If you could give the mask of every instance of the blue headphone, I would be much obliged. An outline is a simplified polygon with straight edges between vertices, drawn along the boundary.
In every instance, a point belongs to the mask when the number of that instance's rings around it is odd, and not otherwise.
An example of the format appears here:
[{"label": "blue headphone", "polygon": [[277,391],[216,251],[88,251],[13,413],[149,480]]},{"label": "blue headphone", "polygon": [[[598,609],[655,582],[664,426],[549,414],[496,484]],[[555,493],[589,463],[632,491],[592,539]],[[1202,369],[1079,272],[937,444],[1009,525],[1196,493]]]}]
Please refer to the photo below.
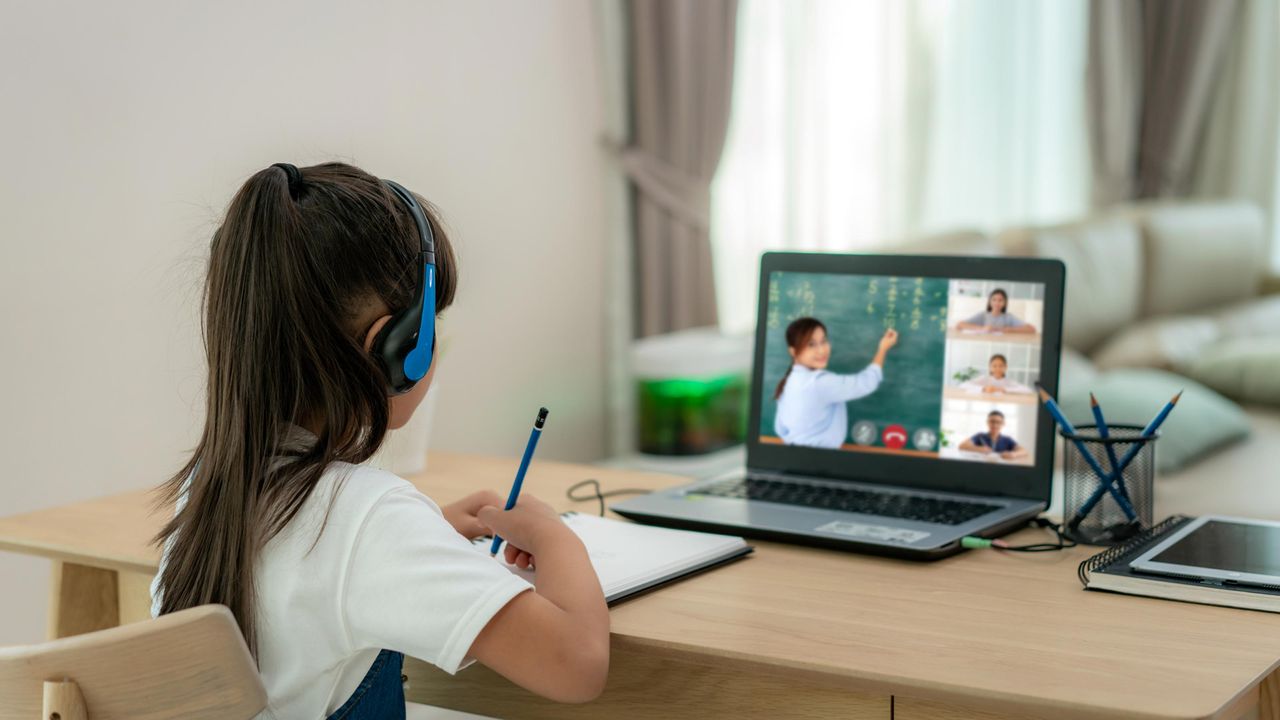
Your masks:
[{"label": "blue headphone", "polygon": [[417,228],[421,248],[419,256],[423,274],[414,298],[407,308],[393,315],[375,337],[372,348],[372,354],[381,366],[387,379],[389,392],[396,395],[407,393],[426,375],[432,364],[435,340],[436,290],[435,242],[431,226],[422,208],[412,193],[394,181],[383,180],[384,184],[405,204]]},{"label": "blue headphone", "polygon": [[[393,315],[375,337],[371,353],[384,372],[389,393],[395,395],[407,393],[426,375],[432,364],[435,339],[436,277],[434,236],[431,227],[422,208],[412,193],[394,181],[384,180],[382,181],[406,206],[416,226],[420,242],[419,260],[423,267],[423,275],[413,299],[407,308]],[[304,180],[299,169],[290,163],[274,163],[272,167],[279,167],[287,174],[290,196],[296,201],[301,196]]]}]

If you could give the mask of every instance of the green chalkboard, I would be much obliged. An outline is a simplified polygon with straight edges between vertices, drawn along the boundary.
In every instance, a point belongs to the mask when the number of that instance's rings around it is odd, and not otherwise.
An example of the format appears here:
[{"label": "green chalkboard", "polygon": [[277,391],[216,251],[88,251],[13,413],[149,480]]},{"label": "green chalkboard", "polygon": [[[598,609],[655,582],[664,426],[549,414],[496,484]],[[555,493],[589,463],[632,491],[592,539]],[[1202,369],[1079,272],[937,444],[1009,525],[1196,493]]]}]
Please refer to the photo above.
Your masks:
[{"label": "green chalkboard", "polygon": [[873,395],[847,403],[850,427],[863,420],[876,424],[875,446],[883,446],[882,432],[890,423],[904,426],[910,439],[918,429],[927,429],[938,435],[941,413],[949,281],[945,279],[776,272],[770,277],[760,435],[773,437],[776,403],[772,394],[791,363],[784,335],[789,323],[800,317],[814,317],[826,324],[832,350],[827,370],[838,373],[856,373],[868,365],[886,328],[895,328],[900,336],[897,345],[889,351],[884,368],[884,381]]}]

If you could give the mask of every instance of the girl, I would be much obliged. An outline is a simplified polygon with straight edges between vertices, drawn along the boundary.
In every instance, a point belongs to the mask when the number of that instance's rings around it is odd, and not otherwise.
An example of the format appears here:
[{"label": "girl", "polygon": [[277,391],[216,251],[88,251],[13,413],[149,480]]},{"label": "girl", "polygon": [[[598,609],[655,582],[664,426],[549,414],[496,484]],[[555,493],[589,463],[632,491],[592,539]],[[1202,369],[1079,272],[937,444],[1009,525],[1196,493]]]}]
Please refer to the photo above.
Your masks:
[{"label": "girl", "polygon": [[848,432],[848,423],[846,402],[870,395],[878,388],[883,376],[883,366],[887,352],[896,344],[898,333],[892,329],[887,330],[879,341],[877,351],[869,365],[857,374],[843,375],[826,371],[831,352],[824,323],[814,318],[802,317],[789,324],[785,337],[793,363],[777,386],[774,397],[777,402],[774,430],[785,444],[837,449],[841,447]]},{"label": "girl", "polygon": [[987,306],[985,311],[976,314],[970,318],[957,324],[958,329],[985,332],[1010,333],[1024,333],[1033,334],[1036,330],[1034,326],[1025,322],[1013,315],[1007,313],[1008,297],[1005,290],[997,288],[989,295]]},{"label": "girl", "polygon": [[1007,377],[1007,360],[1003,354],[995,354],[990,357],[988,374],[972,379],[962,384],[961,388],[971,392],[992,394],[997,393],[1022,394],[1033,393],[1032,389]]},{"label": "girl", "polygon": [[[600,693],[608,670],[609,620],[601,590],[582,544],[547,505],[525,494],[514,509],[503,512],[496,492],[483,491],[441,508],[404,479],[362,464],[377,450],[388,430],[404,426],[427,391],[436,367],[405,393],[371,351],[383,325],[412,302],[423,278],[423,241],[407,203],[380,180],[350,165],[332,163],[299,169],[283,163],[254,174],[237,192],[213,237],[204,296],[204,337],[208,366],[206,424],[193,456],[162,488],[164,499],[175,503],[177,513],[156,539],[163,542],[162,565],[153,588],[155,615],[213,602],[230,606],[260,669],[269,699],[266,717],[405,717],[400,653],[408,653],[453,673],[474,658],[529,690],[560,701],[587,701]],[[433,208],[419,199],[436,244],[435,308],[442,310],[452,302],[458,277],[454,255]],[[468,541],[489,531],[507,538],[507,562],[539,568],[532,587]]]}]

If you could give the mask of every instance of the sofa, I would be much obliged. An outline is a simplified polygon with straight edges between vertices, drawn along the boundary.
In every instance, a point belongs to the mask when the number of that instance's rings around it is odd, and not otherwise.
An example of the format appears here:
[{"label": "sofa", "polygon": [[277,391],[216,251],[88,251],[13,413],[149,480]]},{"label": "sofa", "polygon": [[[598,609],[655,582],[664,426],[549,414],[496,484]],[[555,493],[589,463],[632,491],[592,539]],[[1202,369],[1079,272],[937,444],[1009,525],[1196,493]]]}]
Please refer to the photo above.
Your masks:
[{"label": "sofa", "polygon": [[[1124,205],[1063,225],[1011,228],[995,233],[962,232],[916,239],[894,247],[898,252],[1059,258],[1067,267],[1060,396],[1086,397],[1092,386],[1148,376],[1194,387],[1218,410],[1230,414],[1231,423],[1208,423],[1226,435],[1178,460],[1178,466],[1157,473],[1153,516],[1158,520],[1172,514],[1229,514],[1280,520],[1280,278],[1272,274],[1265,220],[1260,210],[1246,203],[1179,201]],[[1156,457],[1167,460],[1179,449],[1171,438],[1161,438]],[[1182,424],[1198,420],[1197,412],[1182,411]],[[1218,418],[1207,411],[1198,416]]]}]

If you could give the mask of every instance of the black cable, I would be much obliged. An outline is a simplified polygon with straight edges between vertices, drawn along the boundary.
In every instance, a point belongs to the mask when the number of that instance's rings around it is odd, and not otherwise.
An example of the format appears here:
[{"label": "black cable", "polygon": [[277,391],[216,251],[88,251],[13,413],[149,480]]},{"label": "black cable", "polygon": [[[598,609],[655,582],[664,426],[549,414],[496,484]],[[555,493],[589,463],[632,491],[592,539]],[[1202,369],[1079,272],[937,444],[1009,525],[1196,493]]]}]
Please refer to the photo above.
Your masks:
[{"label": "black cable", "polygon": [[1037,517],[1028,522],[1038,527],[1048,529],[1055,534],[1057,541],[1053,543],[1035,543],[1026,545],[1014,546],[1007,545],[1003,540],[994,540],[972,536],[968,536],[962,539],[962,545],[967,548],[978,548],[989,547],[993,549],[1012,552],[1044,552],[1059,551],[1077,546],[1077,542],[1065,535],[1062,526],[1043,517]]},{"label": "black cable", "polygon": [[[613,496],[632,494],[648,494],[651,490],[629,488],[615,489],[603,493],[599,481],[593,478],[589,478],[576,483],[568,488],[566,492],[568,499],[574,502],[582,502],[594,500],[599,501],[599,514],[603,517],[605,510],[605,499]],[[575,495],[575,491],[587,485],[593,486],[593,493],[584,495]]]}]

